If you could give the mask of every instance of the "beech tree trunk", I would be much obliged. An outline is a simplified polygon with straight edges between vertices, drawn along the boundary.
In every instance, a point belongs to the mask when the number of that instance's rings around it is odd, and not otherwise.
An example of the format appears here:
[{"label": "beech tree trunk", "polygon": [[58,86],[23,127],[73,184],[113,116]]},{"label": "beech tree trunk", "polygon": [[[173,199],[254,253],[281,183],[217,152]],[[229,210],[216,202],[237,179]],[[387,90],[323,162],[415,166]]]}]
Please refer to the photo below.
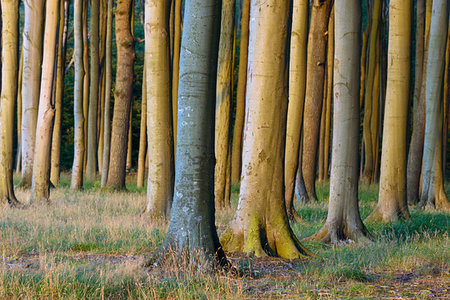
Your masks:
[{"label": "beech tree trunk", "polygon": [[344,242],[349,239],[355,241],[366,241],[370,236],[361,219],[358,206],[358,158],[357,154],[359,146],[359,100],[360,68],[359,49],[361,10],[361,4],[359,0],[335,0],[335,41],[336,45],[334,59],[334,94],[333,141],[332,164],[330,182],[330,194],[327,220],[323,228],[309,239],[336,244],[340,242]]},{"label": "beech tree trunk", "polygon": [[216,160],[215,169],[215,203],[222,207],[229,207],[230,203],[230,199],[225,197],[226,194],[230,194],[226,191],[227,173],[227,169],[228,145],[230,141],[229,135],[230,121],[230,110],[232,98],[233,49],[234,33],[234,22],[235,0],[226,0],[222,2],[222,11],[221,22],[220,39],[218,57],[217,84],[216,91],[216,108],[215,131],[215,156]]},{"label": "beech tree trunk", "polygon": [[147,87],[146,62],[144,62],[144,66],[142,88],[141,113],[140,127],[139,146],[138,158],[137,175],[137,188],[144,188],[145,166],[145,158],[147,150]]},{"label": "beech tree trunk", "polygon": [[236,100],[236,110],[233,130],[231,162],[231,184],[237,184],[240,182],[241,172],[242,146],[244,122],[246,89],[247,72],[248,52],[249,28],[250,0],[243,0],[242,3],[241,31],[238,78]]},{"label": "beech tree trunk", "polygon": [[379,196],[378,205],[368,218],[377,221],[392,222],[402,218],[410,218],[406,198],[406,132],[409,90],[410,64],[411,26],[411,18],[412,0],[390,0],[389,7],[389,34],[388,65],[385,114],[384,120]]},{"label": "beech tree trunk", "polygon": [[164,219],[169,217],[173,196],[174,173],[172,131],[172,115],[170,93],[171,84],[170,71],[169,36],[169,29],[168,25],[170,9],[170,1],[153,0],[146,2],[145,19],[146,48],[145,52],[146,60],[146,76],[147,114],[148,141],[149,153],[149,167],[147,187],[147,204],[144,211],[155,217]]},{"label": "beech tree trunk", "polygon": [[101,186],[102,188],[106,186],[108,175],[110,156],[111,133],[110,114],[110,100],[112,80],[112,36],[113,2],[112,0],[108,0],[107,7],[106,41],[105,54],[105,88],[104,121],[104,137],[103,158],[101,180]]},{"label": "beech tree trunk", "polygon": [[316,168],[316,161],[319,137],[320,121],[323,100],[326,59],[328,20],[332,6],[333,0],[314,0],[312,5],[311,14],[311,24],[308,41],[307,71],[306,90],[303,127],[303,142],[302,167],[303,177],[309,201],[317,199],[315,190]]},{"label": "beech tree trunk", "polygon": [[23,35],[23,70],[22,93],[22,139],[21,143],[22,151],[22,177],[19,187],[29,188],[31,185],[36,138],[36,130],[38,111],[41,73],[43,29],[44,19],[44,0],[34,0],[32,1],[24,1],[24,5],[25,19]]},{"label": "beech tree trunk", "polygon": [[75,69],[74,90],[74,160],[72,170],[71,189],[82,189],[83,187],[84,151],[85,153],[84,141],[85,125],[84,127],[85,120],[83,112],[83,91],[84,79],[83,32],[83,0],[75,0],[74,5],[74,65]]},{"label": "beech tree trunk", "polygon": [[60,1],[48,1],[46,5],[44,40],[43,49],[43,61],[41,79],[41,85],[39,103],[38,119],[36,131],[36,140],[30,203],[43,201],[48,203],[50,195],[50,153],[55,111],[55,98],[53,92],[53,88],[56,83],[57,46],[59,26]]},{"label": "beech tree trunk", "polygon": [[127,149],[129,125],[133,82],[135,54],[134,43],[134,38],[132,33],[131,14],[134,2],[131,0],[121,0],[117,5],[115,16],[115,23],[117,51],[117,65],[115,95],[111,139],[110,161],[107,185],[114,189],[122,189],[125,187],[126,165]]},{"label": "beech tree trunk", "polygon": [[176,156],[177,127],[178,103],[179,79],[180,50],[181,40],[182,26],[181,22],[182,4],[182,0],[173,0],[174,4],[174,12],[173,47],[172,70],[172,109],[173,127],[174,153]]},{"label": "beech tree trunk", "polygon": [[[146,262],[146,266],[159,265],[163,260],[172,257],[176,261],[187,259],[191,264],[211,269],[214,265],[229,266],[219,242],[216,231],[214,216],[213,179],[214,169],[214,100],[215,91],[219,24],[214,24],[220,17],[220,1],[214,0],[187,0],[185,4],[185,14],[180,60],[180,80],[179,84],[177,161],[176,168],[174,200],[168,232],[163,244],[155,254]],[[171,248],[177,255],[167,253]]]},{"label": "beech tree trunk", "polygon": [[427,49],[427,35],[425,29],[425,0],[417,0],[416,13],[417,19],[416,32],[415,75],[413,99],[413,125],[407,164],[407,201],[410,205],[418,203],[419,197],[419,187],[421,171],[423,151],[425,116],[425,106],[423,102],[424,97],[421,97],[421,90],[422,86],[425,87],[422,83],[426,78],[424,74],[427,59],[424,59],[424,52],[428,53]]},{"label": "beech tree trunk", "polygon": [[88,125],[87,140],[87,152],[86,175],[87,180],[94,180],[97,168],[97,123],[98,113],[99,75],[99,0],[91,0],[90,21],[90,74],[89,97]]},{"label": "beech tree trunk", "polygon": [[247,86],[246,121],[244,134],[242,179],[239,200],[238,209],[230,227],[221,238],[224,249],[230,251],[241,251],[258,256],[274,255],[289,259],[299,258],[310,254],[298,241],[290,228],[285,206],[283,190],[284,185],[283,176],[283,159],[285,138],[287,101],[285,76],[286,72],[285,54],[286,46],[289,3],[285,1],[270,0],[263,3],[256,1],[251,3],[251,11]]},{"label": "beech tree trunk", "polygon": [[19,3],[15,0],[1,0],[1,14],[2,18],[1,37],[1,53],[2,57],[1,74],[2,80],[1,91],[0,114],[0,203],[3,204],[7,203],[11,206],[21,206],[15,197],[13,183],[13,140],[14,118],[14,111],[16,99],[17,81],[17,72],[18,28],[19,12],[18,14]]},{"label": "beech tree trunk", "polygon": [[422,175],[422,191],[419,204],[419,207],[435,208],[445,210],[450,210],[450,203],[447,198],[443,189],[442,166],[442,130],[443,110],[442,91],[441,86],[443,81],[445,61],[445,54],[447,38],[448,22],[448,4],[446,0],[434,0],[433,3],[429,41],[426,84],[426,115]]},{"label": "beech tree trunk", "polygon": [[285,199],[287,212],[290,219],[294,218],[299,221],[299,217],[294,209],[293,200],[295,176],[299,162],[299,153],[304,103],[305,99],[306,79],[307,45],[308,17],[308,0],[295,0],[293,3],[292,30],[290,40],[289,86],[289,98],[287,114],[286,140],[284,164],[285,190]]}]

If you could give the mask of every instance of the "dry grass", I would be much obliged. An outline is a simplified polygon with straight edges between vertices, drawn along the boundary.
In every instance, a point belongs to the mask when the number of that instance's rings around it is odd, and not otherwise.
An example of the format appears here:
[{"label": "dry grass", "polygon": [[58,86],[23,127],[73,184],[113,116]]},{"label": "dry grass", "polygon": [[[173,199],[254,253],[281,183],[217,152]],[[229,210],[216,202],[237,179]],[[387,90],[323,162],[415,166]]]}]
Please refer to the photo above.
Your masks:
[{"label": "dry grass", "polygon": [[[277,259],[258,259],[236,254],[229,254],[230,260],[245,276],[237,278],[220,274],[205,274],[194,269],[172,268],[148,271],[140,267],[143,261],[162,242],[167,229],[167,224],[137,217],[145,202],[145,193],[130,185],[131,193],[104,193],[99,190],[97,183],[89,184],[86,192],[74,192],[69,190],[63,180],[62,187],[51,191],[51,205],[35,205],[23,210],[0,208],[0,298],[106,298],[111,299],[134,298],[150,299],[159,298],[204,298],[208,299],[277,298],[381,298],[446,298],[450,292],[450,254],[449,215],[437,212],[412,211],[412,219],[402,223],[388,224],[369,224],[369,229],[378,238],[374,244],[364,246],[353,244],[336,247],[308,242],[306,246],[318,254],[317,258],[299,261],[288,261]],[[292,225],[298,237],[305,237],[313,233],[321,227],[326,217],[326,201],[328,185],[318,185],[319,202],[299,207],[299,213],[309,225]],[[376,187],[362,187],[360,195],[362,216],[367,216],[376,203]],[[233,209],[217,212],[218,232],[222,232],[233,217]],[[25,191],[17,191],[18,198],[25,203],[30,194]],[[238,189],[234,187],[232,203],[236,205]]]}]

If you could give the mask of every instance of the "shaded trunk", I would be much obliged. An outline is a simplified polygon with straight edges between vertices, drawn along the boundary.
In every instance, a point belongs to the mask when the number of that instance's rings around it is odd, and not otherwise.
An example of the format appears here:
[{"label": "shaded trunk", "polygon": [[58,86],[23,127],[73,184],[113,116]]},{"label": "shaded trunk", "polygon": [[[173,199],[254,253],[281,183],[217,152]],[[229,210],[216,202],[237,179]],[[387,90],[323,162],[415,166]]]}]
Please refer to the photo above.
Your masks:
[{"label": "shaded trunk", "polygon": [[351,0],[347,1],[336,1],[335,10],[336,30],[335,28],[336,46],[334,58],[336,63],[334,69],[334,91],[335,97],[333,123],[333,155],[330,183],[330,194],[327,220],[323,228],[309,239],[336,244],[347,240],[360,241],[366,241],[370,236],[360,217],[358,205],[358,156],[354,154],[358,152],[359,144],[359,90],[360,78],[359,74],[360,68],[359,50],[361,7],[360,0]]},{"label": "shaded trunk", "polygon": [[140,126],[140,130],[139,149],[138,156],[137,177],[137,188],[144,188],[145,166],[145,157],[147,149],[147,87],[146,62],[144,62],[144,66],[142,88],[141,114]]},{"label": "shaded trunk", "polygon": [[132,34],[131,14],[133,7],[133,0],[123,0],[117,4],[115,19],[116,40],[117,48],[117,67],[116,78],[115,97],[112,126],[111,141],[110,161],[107,185],[112,188],[117,189],[121,189],[125,187],[126,164],[128,136],[133,82],[135,54],[134,43],[134,38]]},{"label": "shaded trunk", "polygon": [[172,70],[172,109],[173,123],[174,151],[175,156],[176,154],[177,128],[178,102],[179,80],[180,49],[181,45],[181,35],[182,31],[181,16],[181,10],[182,0],[174,0],[174,17],[173,40],[173,47]]},{"label": "shaded trunk", "polygon": [[41,79],[41,85],[39,103],[38,119],[36,131],[36,140],[31,192],[30,203],[43,201],[48,203],[50,195],[50,157],[52,134],[54,122],[55,108],[55,102],[54,86],[56,83],[57,49],[60,15],[60,1],[49,1],[46,5],[46,17],[43,50],[43,61]]},{"label": "shaded trunk", "polygon": [[216,204],[222,207],[228,207],[230,204],[230,199],[225,197],[226,192],[226,181],[228,149],[228,145],[230,140],[229,134],[230,122],[230,111],[232,96],[233,51],[234,31],[234,22],[235,0],[224,0],[222,4],[220,39],[218,57],[217,84],[216,90],[215,135],[215,156],[216,160],[215,169],[215,180],[214,191]]},{"label": "shaded trunk", "polygon": [[318,146],[320,121],[322,107],[324,88],[324,82],[326,62],[326,50],[327,40],[328,20],[332,6],[333,0],[314,0],[312,5],[311,14],[311,25],[308,40],[307,75],[303,128],[303,142],[302,167],[303,177],[309,201],[317,199],[315,190],[316,168],[316,162]]},{"label": "shaded trunk", "polygon": [[149,266],[156,266],[163,260],[174,256],[169,250],[177,252],[173,260],[179,262],[185,259],[194,265],[209,269],[216,265],[229,266],[219,242],[215,228],[213,191],[214,157],[214,104],[215,86],[215,72],[217,65],[218,27],[213,24],[220,18],[220,2],[215,0],[186,0],[185,19],[180,59],[180,73],[178,113],[179,111],[176,175],[175,183],[174,202],[168,232],[163,244],[144,265]]},{"label": "shaded trunk", "polygon": [[110,111],[110,100],[112,80],[112,34],[113,4],[113,0],[108,0],[107,7],[106,41],[105,54],[105,90],[104,113],[104,136],[103,159],[101,177],[101,188],[105,187],[107,182],[109,166],[110,154],[111,134]]},{"label": "shaded trunk", "polygon": [[389,31],[388,66],[385,113],[384,121],[379,196],[378,205],[368,218],[377,221],[392,222],[402,218],[408,218],[409,214],[406,199],[406,132],[409,90],[410,64],[411,26],[411,18],[412,0],[390,0],[389,7]]},{"label": "shaded trunk", "polygon": [[241,32],[238,76],[236,100],[236,110],[233,131],[232,143],[231,172],[231,184],[239,184],[241,175],[242,146],[244,121],[247,72],[248,51],[249,31],[250,0],[242,0]]},{"label": "shaded trunk", "polygon": [[283,176],[284,135],[286,123],[287,100],[285,76],[286,72],[285,54],[286,46],[289,3],[284,1],[269,0],[262,6],[257,2],[252,3],[251,10],[247,87],[246,111],[243,152],[243,167],[238,209],[230,227],[221,238],[225,250],[232,251],[242,251],[257,256],[273,255],[289,259],[299,258],[310,254],[298,241],[291,229],[286,211],[283,190],[284,185]]},{"label": "shaded trunk", "polygon": [[284,163],[285,193],[284,197],[289,218],[298,220],[299,218],[294,208],[293,202],[295,175],[299,164],[299,153],[304,103],[305,99],[306,77],[307,45],[308,15],[308,0],[295,0],[293,4],[292,29],[290,39],[289,87],[289,98],[287,114],[286,139]]}]

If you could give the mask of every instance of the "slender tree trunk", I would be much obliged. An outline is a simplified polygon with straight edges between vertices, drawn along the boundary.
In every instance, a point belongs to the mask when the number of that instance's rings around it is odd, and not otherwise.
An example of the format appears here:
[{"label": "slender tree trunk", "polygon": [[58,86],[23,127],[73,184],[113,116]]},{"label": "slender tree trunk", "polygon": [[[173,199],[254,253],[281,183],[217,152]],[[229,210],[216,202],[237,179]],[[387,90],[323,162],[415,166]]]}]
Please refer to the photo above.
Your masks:
[{"label": "slender tree trunk", "polygon": [[126,164],[128,135],[132,94],[135,55],[134,44],[134,38],[132,34],[131,14],[133,7],[133,0],[123,0],[117,4],[115,22],[117,53],[117,65],[115,95],[111,140],[110,162],[107,185],[115,189],[121,189],[125,187]]},{"label": "slender tree trunk", "polygon": [[248,51],[249,29],[250,0],[242,0],[242,7],[241,30],[238,77],[236,103],[236,111],[234,125],[233,129],[231,167],[231,184],[237,184],[240,182],[241,172],[242,144],[244,123],[245,105],[246,89],[247,71]]},{"label": "slender tree trunk", "polygon": [[327,40],[328,20],[332,6],[333,0],[314,0],[312,5],[311,14],[311,26],[309,34],[308,43],[307,74],[303,129],[303,142],[302,165],[303,178],[305,183],[308,199],[313,200],[317,199],[315,189],[316,167],[316,163],[319,135],[320,119],[322,107],[324,87],[324,79],[326,63],[326,50]]},{"label": "slender tree trunk", "polygon": [[174,30],[173,47],[172,72],[172,115],[173,123],[174,155],[176,155],[177,129],[178,102],[179,80],[180,49],[181,43],[182,25],[181,18],[182,4],[182,0],[174,0]]},{"label": "slender tree trunk", "polygon": [[229,137],[230,110],[232,98],[233,47],[234,27],[234,22],[235,0],[226,0],[222,2],[222,9],[220,38],[218,58],[217,85],[216,90],[216,104],[215,137],[215,156],[216,160],[215,169],[215,201],[219,206],[224,207],[229,206],[229,199],[225,199],[226,189],[226,178]]},{"label": "slender tree trunk", "polygon": [[83,114],[85,122],[84,123],[84,155],[83,159],[84,171],[86,171],[87,157],[88,133],[88,122],[89,100],[89,84],[90,80],[89,65],[89,46],[88,39],[89,41],[88,24],[88,4],[89,0],[84,0],[83,5],[83,20],[82,24],[83,28],[83,62],[84,66],[83,101]]},{"label": "slender tree trunk", "polygon": [[84,80],[83,32],[83,0],[75,0],[74,5],[74,53],[75,69],[74,92],[74,159],[72,171],[71,189],[83,189],[83,184],[84,154],[85,150],[84,143],[84,127],[85,120],[83,112],[83,90]]},{"label": "slender tree trunk", "polygon": [[421,171],[423,150],[425,114],[423,99],[421,96],[421,89],[423,85],[422,81],[426,81],[426,76],[424,76],[424,72],[426,69],[426,59],[424,59],[424,54],[427,43],[425,39],[428,34],[425,34],[425,0],[417,0],[416,11],[417,20],[416,33],[415,71],[414,91],[413,96],[413,125],[407,164],[407,202],[410,204],[417,204],[419,197],[419,184]]},{"label": "slender tree trunk", "polygon": [[286,139],[284,166],[285,188],[285,199],[287,212],[290,219],[294,218],[298,221],[299,217],[294,209],[293,200],[295,176],[299,162],[299,152],[304,103],[305,99],[306,77],[307,45],[308,17],[308,0],[296,0],[293,2],[292,29],[290,40],[289,86],[289,98],[287,114]]},{"label": "slender tree trunk", "polygon": [[349,239],[356,241],[366,241],[370,236],[361,219],[358,206],[358,158],[357,154],[359,143],[359,102],[360,66],[359,51],[361,8],[360,0],[335,0],[335,29],[336,45],[334,59],[336,63],[334,69],[334,89],[335,99],[333,125],[333,156],[330,183],[330,194],[327,220],[323,228],[309,239],[336,244]]},{"label": "slender tree trunk", "polygon": [[42,44],[44,17],[44,0],[36,0],[34,1],[24,1],[25,15],[25,19],[23,35],[23,65],[22,98],[22,139],[21,143],[22,151],[22,178],[19,186],[25,188],[30,188],[33,171],[33,163],[36,139],[36,129],[39,99],[42,55]]},{"label": "slender tree trunk", "polygon": [[110,101],[112,78],[112,57],[111,53],[112,43],[112,36],[113,2],[112,0],[108,0],[107,7],[107,20],[105,58],[105,87],[104,122],[104,137],[103,160],[101,176],[101,186],[102,188],[106,186],[108,176],[110,155],[111,132],[110,115]]},{"label": "slender tree trunk", "polygon": [[39,102],[38,121],[37,123],[35,153],[31,191],[30,203],[44,201],[48,202],[50,195],[50,159],[51,143],[55,111],[55,102],[54,86],[56,82],[57,50],[60,15],[60,1],[49,1],[46,5],[46,18],[44,35],[43,54],[43,62],[41,78],[41,86]]},{"label": "slender tree trunk", "polygon": [[426,84],[426,115],[422,175],[422,191],[419,204],[419,207],[435,208],[445,210],[450,210],[450,204],[443,190],[442,165],[442,133],[443,105],[441,96],[445,62],[445,53],[447,37],[448,23],[448,3],[444,0],[434,0],[433,5],[429,41]]},{"label": "slender tree trunk", "polygon": [[22,138],[21,137],[22,115],[22,93],[23,73],[23,49],[20,54],[19,68],[18,70],[19,74],[18,75],[18,80],[17,89],[18,87],[17,96],[17,107],[16,111],[17,115],[16,123],[17,129],[17,144],[16,165],[15,169],[16,173],[20,172],[22,152],[21,147],[21,142]]},{"label": "slender tree trunk", "polygon": [[287,100],[285,76],[286,72],[285,56],[287,33],[286,29],[288,17],[289,3],[285,1],[270,0],[263,4],[257,1],[252,2],[251,9],[247,87],[246,121],[244,134],[242,178],[238,209],[230,227],[222,237],[224,249],[231,251],[241,251],[259,256],[274,255],[289,259],[298,258],[310,254],[298,241],[290,228],[285,206],[283,190],[283,160],[285,139]]},{"label": "slender tree trunk", "polygon": [[129,118],[128,135],[127,146],[126,165],[126,171],[127,173],[131,171],[132,165],[132,102],[130,105],[130,114]]},{"label": "slender tree trunk", "polygon": [[[220,1],[212,0],[186,0],[185,18],[180,59],[180,74],[178,112],[179,110],[176,175],[174,201],[168,233],[161,248],[145,265],[149,266],[158,264],[158,259],[173,256],[166,251],[170,249],[178,253],[173,260],[179,261],[182,253],[191,263],[210,268],[216,265],[229,266],[219,242],[214,223],[213,175],[214,169],[214,104],[215,86],[215,72],[217,65],[217,51],[218,41],[217,37],[219,26],[215,26],[214,21],[219,20],[220,8]],[[205,262],[210,264],[204,266]]]},{"label": "slender tree trunk", "polygon": [[57,76],[55,89],[55,115],[53,135],[52,139],[51,158],[51,162],[50,181],[55,186],[59,186],[60,172],[60,163],[61,143],[62,107],[63,103],[62,102],[64,95],[64,73],[66,54],[67,33],[68,27],[68,22],[70,10],[70,0],[61,0],[60,9],[59,38],[57,64]]},{"label": "slender tree trunk", "polygon": [[87,153],[86,176],[87,180],[93,180],[95,177],[97,165],[97,127],[99,82],[99,0],[91,0],[90,21],[90,74],[89,97],[88,125],[87,138]]},{"label": "slender tree trunk", "polygon": [[374,220],[381,220],[385,222],[391,222],[403,217],[408,219],[409,215],[406,199],[406,131],[409,89],[410,65],[411,25],[411,18],[412,0],[390,0],[389,7],[389,26],[388,73],[384,122],[379,197],[377,206],[369,217]]},{"label": "slender tree trunk", "polygon": [[142,85],[142,96],[141,109],[140,132],[139,149],[138,156],[137,179],[137,188],[144,188],[145,166],[145,157],[147,149],[147,77],[146,73],[147,71],[146,62],[144,62],[143,78]]},{"label": "slender tree trunk", "polygon": [[0,0],[2,21],[1,38],[1,51],[2,55],[1,76],[2,77],[0,111],[0,203],[3,204],[7,203],[11,206],[21,206],[15,197],[13,183],[13,142],[14,112],[16,99],[17,79],[18,24],[19,16],[18,10],[19,2],[15,0]]}]

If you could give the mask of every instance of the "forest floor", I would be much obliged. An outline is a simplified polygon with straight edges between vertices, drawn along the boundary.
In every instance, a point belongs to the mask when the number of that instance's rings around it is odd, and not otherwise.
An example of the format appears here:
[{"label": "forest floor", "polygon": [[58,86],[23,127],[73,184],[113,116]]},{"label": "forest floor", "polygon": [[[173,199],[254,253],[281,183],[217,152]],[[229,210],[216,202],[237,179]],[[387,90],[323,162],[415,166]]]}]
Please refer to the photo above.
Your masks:
[{"label": "forest floor", "polygon": [[[65,174],[59,188],[51,190],[51,202],[48,206],[37,204],[22,210],[0,207],[0,299],[27,298],[97,298],[116,299],[133,298],[152,299],[156,298],[247,299],[269,299],[273,298],[302,299],[362,299],[450,299],[450,214],[434,211],[422,211],[411,208],[411,219],[393,224],[366,224],[376,239],[374,243],[365,245],[350,243],[338,246],[325,245],[314,242],[303,242],[305,246],[318,256],[314,258],[291,261],[274,258],[259,259],[239,254],[228,253],[229,260],[242,272],[243,277],[235,277],[224,274],[207,274],[194,270],[177,269],[149,271],[141,267],[142,263],[163,240],[168,225],[137,216],[145,203],[145,190],[138,190],[130,177],[127,192],[101,192],[98,182],[86,183],[84,192],[75,192],[68,189],[69,175]],[[307,237],[320,229],[326,219],[327,211],[328,184],[317,183],[319,202],[298,207],[298,212],[306,224],[292,224],[293,230],[299,238]],[[363,219],[371,212],[377,201],[377,185],[360,187],[360,208]],[[233,217],[234,208],[217,211],[218,233],[222,233]],[[29,196],[29,191],[16,190],[18,200],[27,203]],[[232,208],[237,206],[238,188],[234,187],[232,192]],[[447,183],[447,195],[450,188]]]}]

